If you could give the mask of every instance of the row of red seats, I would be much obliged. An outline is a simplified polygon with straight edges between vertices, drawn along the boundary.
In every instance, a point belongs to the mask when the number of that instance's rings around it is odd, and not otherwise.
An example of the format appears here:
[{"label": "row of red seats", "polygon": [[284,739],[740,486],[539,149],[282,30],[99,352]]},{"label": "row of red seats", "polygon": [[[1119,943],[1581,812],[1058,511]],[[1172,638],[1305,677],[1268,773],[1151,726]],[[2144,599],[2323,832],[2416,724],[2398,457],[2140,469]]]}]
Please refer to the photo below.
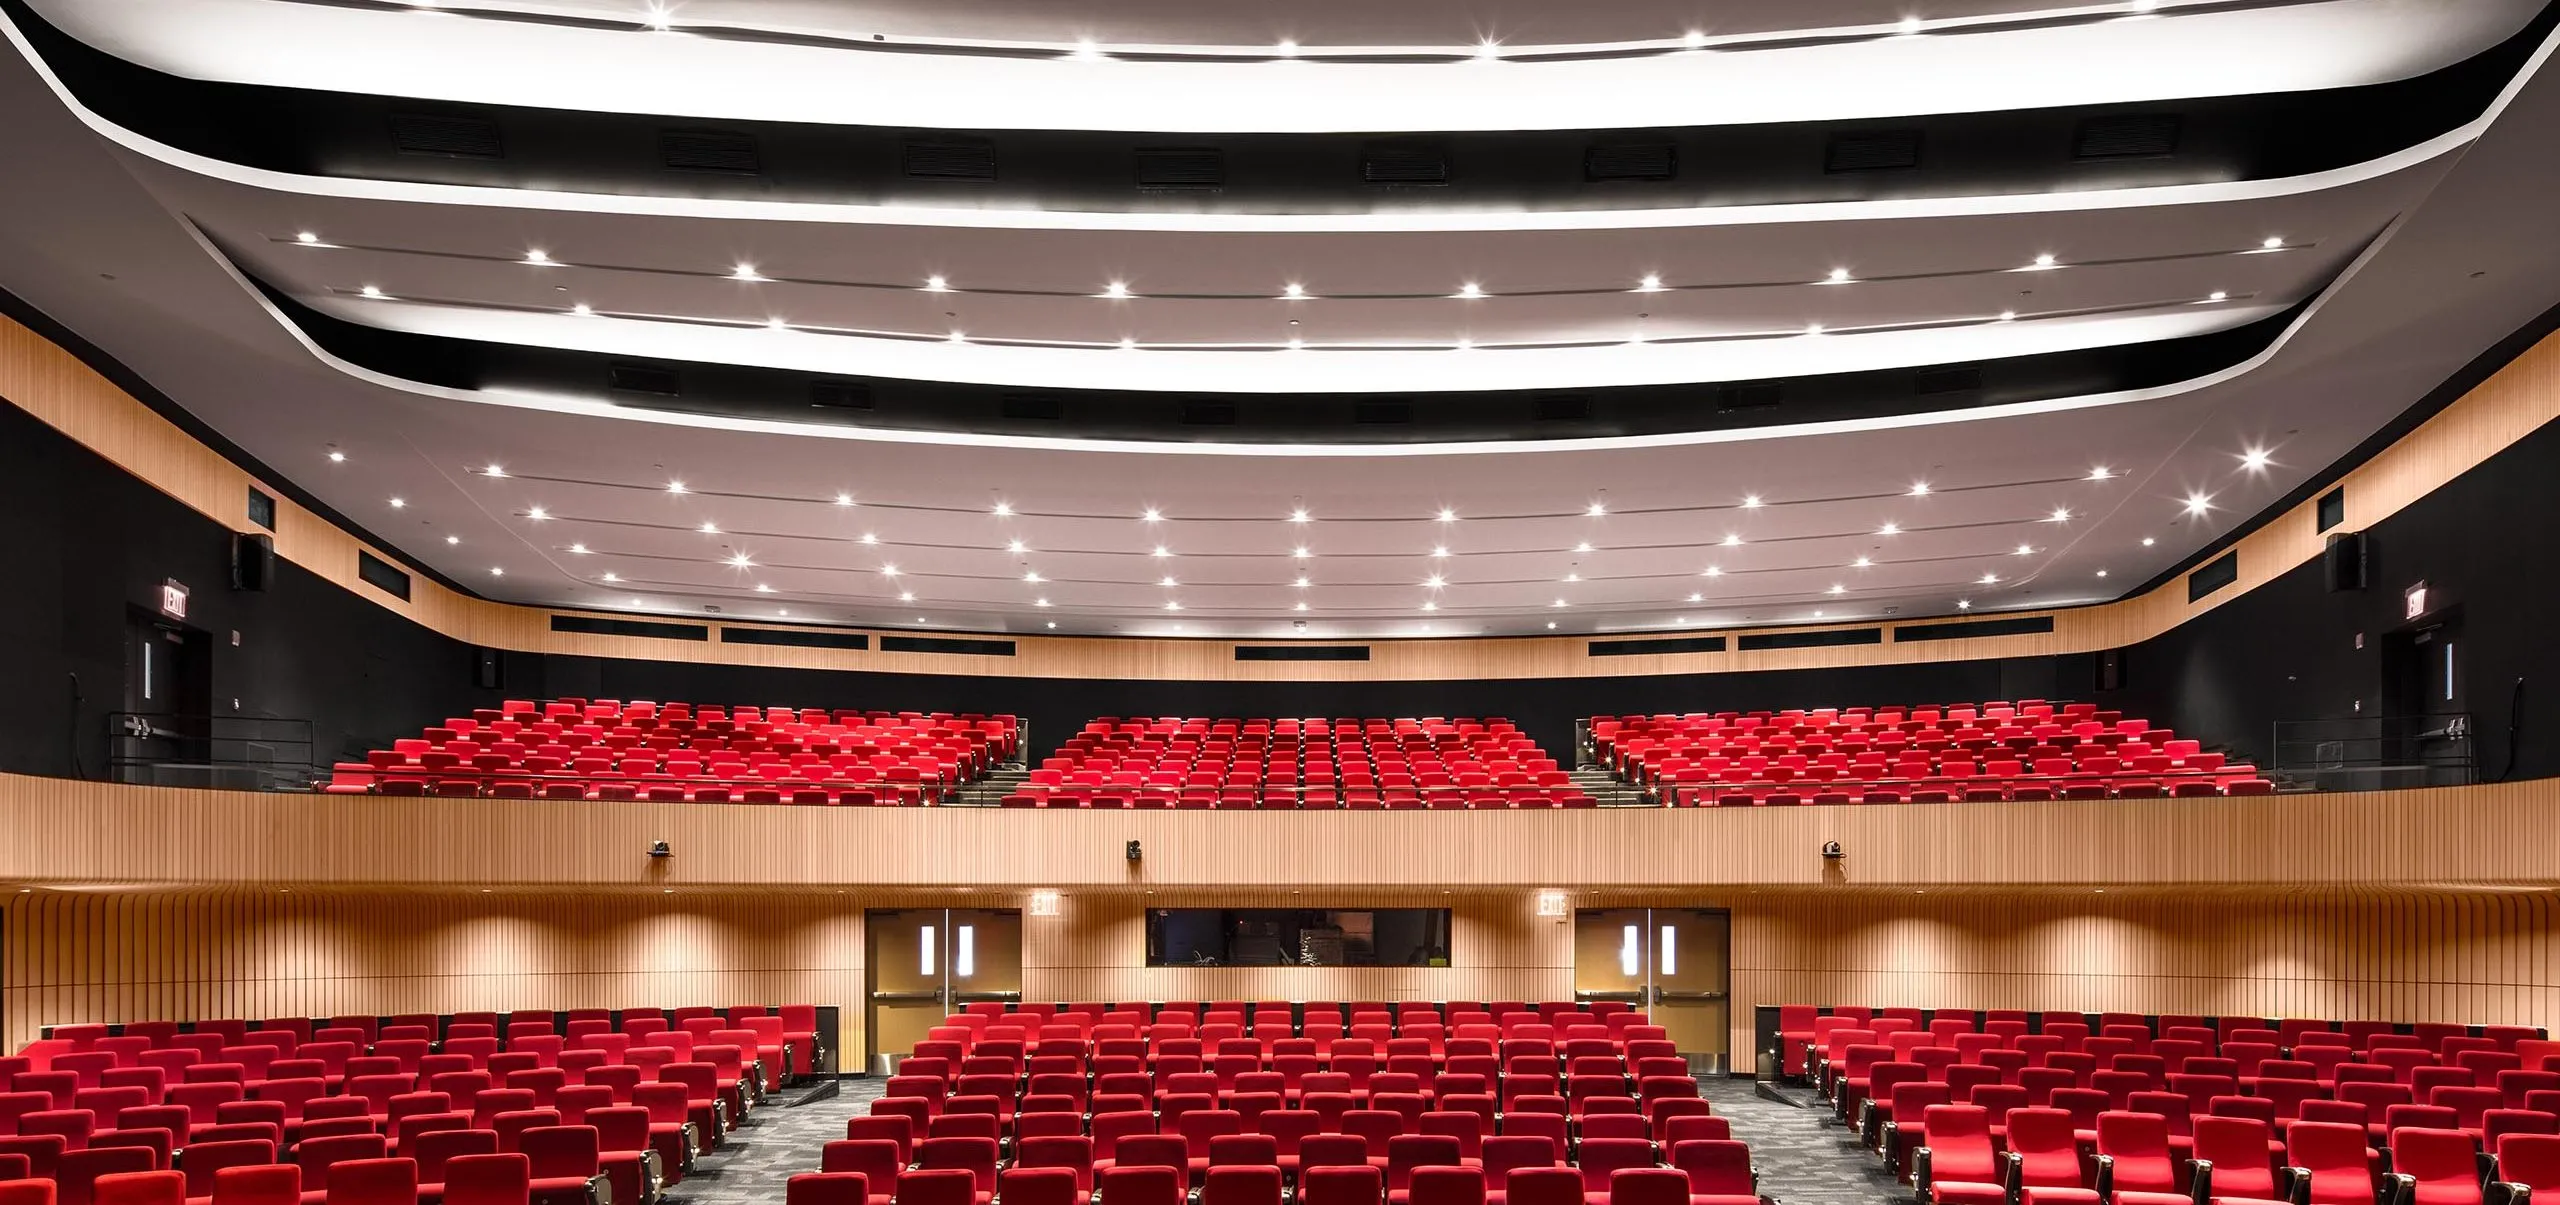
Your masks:
[{"label": "row of red seats", "polygon": [[1006,803],[1011,806],[1256,808],[1589,806],[1591,802],[1545,752],[1506,720],[1129,720],[1107,717],[1094,720],[1046,759]]},{"label": "row of red seats", "polygon": [[702,707],[678,703],[556,700],[541,704],[517,700],[436,726],[356,763],[339,763],[325,789],[336,793],[626,799],[711,802],[923,803],[1019,754],[1019,727],[1012,717],[967,715]]},{"label": "row of red seats", "polygon": [[2176,1142],[2169,1117],[2132,1110],[2103,1112],[2085,1130],[2060,1109],[2012,1108],[2001,1118],[1975,1105],[1941,1104],[1928,1107],[1916,1123],[1910,1173],[1919,1205],[2371,1205],[2375,1202],[2433,1205],[2488,1205],[2526,1199],[2533,1183],[2560,1183],[2560,1134],[2510,1132],[2483,1149],[2475,1135],[2454,1129],[2408,1126],[2392,1130],[2379,1144],[2362,1126],[2305,1120],[2278,1132],[2261,1118],[2217,1116],[2195,1117],[2192,1139],[2182,1148]]},{"label": "row of red seats", "polygon": [[997,1028],[1009,1039],[1197,1038],[1209,1042],[1250,1035],[1265,1043],[1297,1035],[1327,1043],[1345,1036],[1380,1042],[1401,1037],[1426,1037],[1436,1050],[1450,1035],[1498,1040],[1511,1037],[1567,1038],[1616,1037],[1648,1020],[1625,1002],[1506,1001],[1433,1003],[1240,1001],[1198,1002],[977,1003],[944,1018],[939,1026],[966,1028],[969,1041]]},{"label": "row of red seats", "polygon": [[2026,778],[1999,780],[1878,782],[1818,789],[1770,784],[1671,788],[1671,806],[1727,807],[1876,804],[2190,798],[2271,796],[2276,793],[2274,783],[2244,773],[2238,776],[2202,777],[2164,782],[2146,778],[2049,780]]},{"label": "row of red seats", "polygon": [[531,1130],[524,1151],[480,1150],[396,1158],[347,1158],[317,1165],[277,1162],[270,1146],[262,1142],[221,1144],[264,1149],[239,1153],[207,1150],[181,1170],[149,1168],[117,1151],[80,1152],[97,1158],[69,1158],[54,1176],[36,1177],[10,1162],[18,1156],[0,1156],[0,1205],[579,1205],[608,1198],[592,1184],[601,1172],[579,1174],[602,1162],[591,1147]]},{"label": "row of red seats", "polygon": [[2229,1042],[2269,1044],[2286,1049],[2340,1045],[2361,1053],[2399,1046],[2425,1051],[2448,1061],[2467,1051],[2527,1052],[2536,1056],[2558,1047],[2542,1043],[2544,1032],[2536,1027],[2424,1022],[2345,1021],[2305,1018],[2272,1019],[2253,1017],[2009,1009],[1973,1010],[1786,1004],[1777,1009],[1779,1071],[1790,1078],[1809,1075],[1807,1048],[1816,1046],[1836,1055],[1839,1042],[1827,1037],[1835,1031],[1856,1028],[1879,1036],[1921,1030],[1932,1036],[1927,1045],[1963,1048],[1970,1033],[1998,1038],[1992,1045],[2034,1051],[2054,1039],[2053,1049],[2082,1052],[2095,1039],[2106,1054],[2159,1052],[2162,1043],[2192,1043],[2197,1048],[2171,1047],[2176,1055],[2213,1054]]}]

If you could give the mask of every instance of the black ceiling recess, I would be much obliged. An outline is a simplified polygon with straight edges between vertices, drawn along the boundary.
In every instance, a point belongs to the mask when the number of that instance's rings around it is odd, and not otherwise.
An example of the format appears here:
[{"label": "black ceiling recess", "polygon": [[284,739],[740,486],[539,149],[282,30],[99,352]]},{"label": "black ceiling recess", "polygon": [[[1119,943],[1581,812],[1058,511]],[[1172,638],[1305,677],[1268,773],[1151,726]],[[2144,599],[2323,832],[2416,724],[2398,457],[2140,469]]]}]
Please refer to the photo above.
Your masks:
[{"label": "black ceiling recess", "polygon": [[396,112],[388,115],[388,128],[393,149],[397,154],[485,159],[504,158],[504,143],[496,122],[475,116]]},{"label": "black ceiling recess", "polygon": [[1743,382],[1592,388],[1564,394],[1527,390],[1320,394],[1028,389],[881,377],[820,377],[781,369],[702,362],[630,362],[576,350],[460,339],[364,326],[327,315],[252,277],[280,314],[334,356],[390,377],[443,387],[607,396],[617,405],[721,417],[855,425],[885,429],[1135,440],[1283,443],[1325,441],[1384,444],[1521,439],[1556,440],[1735,430],[1935,412],[2172,385],[2220,371],[2263,351],[2299,312],[2298,306],[2247,325],[2206,335],[1954,365],[1820,374]]},{"label": "black ceiling recess", "polygon": [[2089,106],[1913,116],[1887,123],[1795,122],[1657,129],[1244,134],[1030,130],[927,130],[772,121],[723,123],[718,129],[672,128],[662,115],[504,106],[424,105],[415,100],[180,78],[111,56],[56,30],[24,0],[0,3],[75,98],[109,121],[188,152],[256,168],[315,176],[622,194],[868,204],[947,203],[953,185],[971,185],[979,202],[1093,211],[1352,213],[1402,205],[1679,207],[1849,201],[2253,180],[2295,176],[2378,159],[2478,118],[2560,19],[2556,4],[2500,45],[2426,76],[2355,88],[2185,99],[2174,109]]}]

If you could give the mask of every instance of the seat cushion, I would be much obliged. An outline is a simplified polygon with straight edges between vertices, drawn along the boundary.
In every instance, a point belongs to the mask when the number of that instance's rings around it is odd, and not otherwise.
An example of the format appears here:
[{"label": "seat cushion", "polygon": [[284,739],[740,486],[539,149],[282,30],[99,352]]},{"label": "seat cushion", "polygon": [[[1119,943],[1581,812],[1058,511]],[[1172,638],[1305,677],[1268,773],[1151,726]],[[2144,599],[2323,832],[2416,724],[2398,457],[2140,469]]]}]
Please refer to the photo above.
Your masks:
[{"label": "seat cushion", "polygon": [[2007,1193],[2001,1185],[1961,1181],[1932,1183],[1931,1190],[1937,1205],[2008,1205]]}]

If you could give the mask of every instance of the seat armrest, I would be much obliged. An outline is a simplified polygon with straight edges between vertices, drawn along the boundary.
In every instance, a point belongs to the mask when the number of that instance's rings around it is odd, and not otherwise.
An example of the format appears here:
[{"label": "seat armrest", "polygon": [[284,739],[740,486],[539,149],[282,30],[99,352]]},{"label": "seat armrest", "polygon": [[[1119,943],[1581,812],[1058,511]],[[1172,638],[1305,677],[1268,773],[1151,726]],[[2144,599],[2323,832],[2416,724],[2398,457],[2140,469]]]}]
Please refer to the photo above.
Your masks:
[{"label": "seat armrest", "polygon": [[2311,1174],[2308,1169],[2296,1166],[2286,1166],[2280,1170],[2278,1190],[2282,1197],[2294,1205],[2310,1205]]},{"label": "seat armrest", "polygon": [[1932,1170],[1932,1150],[1925,1145],[1915,1149],[1913,1158],[1915,1199],[1921,1205],[1929,1205],[1931,1198]]},{"label": "seat armrest", "polygon": [[2190,1195],[2195,1205],[2208,1205],[2212,1194],[2213,1165],[2211,1160],[2203,1159],[2191,1159]]},{"label": "seat armrest", "polygon": [[2531,1188],[2524,1184],[2502,1181],[2492,1181],[2486,1186],[2483,1199],[2485,1205],[2530,1205]]},{"label": "seat armrest", "polygon": [[2409,1205],[2413,1200],[2417,1182],[2414,1176],[2401,1173],[2391,1173],[2377,1178],[2376,1187],[2376,1205]]},{"label": "seat armrest", "polygon": [[2094,1156],[2096,1171],[2094,1179],[2094,1188],[2102,1202],[2111,1201],[2113,1193],[2113,1178],[2114,1156],[2101,1153]]}]

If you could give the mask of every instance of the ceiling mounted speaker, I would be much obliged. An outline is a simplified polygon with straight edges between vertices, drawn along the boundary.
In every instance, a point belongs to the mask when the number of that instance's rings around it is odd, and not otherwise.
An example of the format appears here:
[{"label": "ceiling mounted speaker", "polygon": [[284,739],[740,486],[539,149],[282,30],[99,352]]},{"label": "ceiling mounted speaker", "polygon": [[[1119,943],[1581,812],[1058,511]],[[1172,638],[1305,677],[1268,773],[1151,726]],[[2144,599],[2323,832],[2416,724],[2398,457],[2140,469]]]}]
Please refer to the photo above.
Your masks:
[{"label": "ceiling mounted speaker", "polygon": [[1438,148],[1418,146],[1372,146],[1363,150],[1361,164],[1363,182],[1368,183],[1402,185],[1445,185],[1451,179],[1447,155]]},{"label": "ceiling mounted speaker", "polygon": [[1587,182],[1639,181],[1667,181],[1677,176],[1677,148],[1670,143],[1642,143],[1638,144],[1604,144],[1591,146],[1585,150],[1585,174]]},{"label": "ceiling mounted speaker", "polygon": [[991,181],[997,178],[997,164],[994,143],[979,139],[910,139],[902,144],[902,172],[908,178],[962,181]]},{"label": "ceiling mounted speaker", "polygon": [[1136,186],[1143,191],[1187,191],[1220,189],[1224,183],[1223,152],[1216,148],[1139,148],[1134,152],[1133,163]]},{"label": "ceiling mounted speaker", "polygon": [[1911,169],[1919,166],[1921,150],[1921,132],[1914,129],[1851,132],[1835,135],[1826,150],[1825,172],[1834,173]]},{"label": "ceiling mounted speaker", "polygon": [[752,175],[760,172],[760,160],[756,140],[752,135],[715,130],[665,130],[660,133],[661,165],[671,170],[741,175]]},{"label": "ceiling mounted speaker", "polygon": [[388,117],[392,145],[398,154],[463,158],[503,158],[504,152],[500,131],[495,122],[479,117],[406,113],[393,113]]},{"label": "ceiling mounted speaker", "polygon": [[2074,137],[2073,158],[2083,161],[2098,161],[2169,157],[2176,153],[2181,121],[2176,115],[2125,115],[2091,118],[2081,123]]}]

